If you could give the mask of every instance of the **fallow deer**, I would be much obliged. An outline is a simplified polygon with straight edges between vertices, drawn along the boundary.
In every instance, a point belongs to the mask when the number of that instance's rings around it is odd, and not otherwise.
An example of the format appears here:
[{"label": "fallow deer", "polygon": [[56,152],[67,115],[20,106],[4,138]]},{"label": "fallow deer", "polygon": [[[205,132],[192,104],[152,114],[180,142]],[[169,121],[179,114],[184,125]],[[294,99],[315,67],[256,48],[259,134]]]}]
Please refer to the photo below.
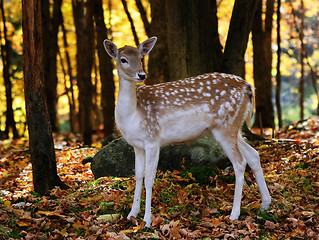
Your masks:
[{"label": "fallow deer", "polygon": [[126,46],[118,49],[114,43],[106,39],[104,43],[105,50],[116,62],[119,79],[119,89],[115,113],[115,120],[118,128],[128,143],[134,147],[135,155],[135,164],[136,184],[133,204],[128,219],[132,216],[136,217],[140,210],[141,194],[143,179],[145,179],[146,199],[144,220],[147,228],[151,226],[151,201],[153,185],[159,158],[160,147],[165,145],[178,144],[194,140],[206,134],[212,134],[216,141],[220,144],[233,166],[236,178],[233,205],[230,219],[235,220],[239,218],[245,169],[247,162],[254,173],[262,198],[261,209],[268,209],[271,202],[271,198],[263,175],[258,152],[245,142],[241,134],[241,128],[244,122],[249,126],[254,107],[254,87],[240,77],[231,74],[219,73],[208,73],[176,81],[152,85],[145,85],[137,87],[136,83],[143,82],[147,76],[143,69],[142,64],[143,57],[151,51],[157,39],[155,36],[145,41],[137,48]]}]

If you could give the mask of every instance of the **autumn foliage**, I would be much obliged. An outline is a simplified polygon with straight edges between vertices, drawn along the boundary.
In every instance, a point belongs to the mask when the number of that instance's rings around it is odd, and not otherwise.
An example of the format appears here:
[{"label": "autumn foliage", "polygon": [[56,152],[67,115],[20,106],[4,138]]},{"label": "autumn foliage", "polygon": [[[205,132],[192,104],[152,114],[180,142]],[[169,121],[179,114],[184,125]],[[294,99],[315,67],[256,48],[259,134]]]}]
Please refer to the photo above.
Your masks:
[{"label": "autumn foliage", "polygon": [[233,222],[228,219],[232,205],[234,186],[234,174],[231,168],[225,170],[196,168],[189,170],[166,172],[158,172],[154,187],[153,204],[153,222],[150,229],[144,229],[144,223],[141,216],[129,222],[126,218],[132,203],[134,191],[134,177],[126,178],[106,177],[95,180],[88,164],[84,165],[80,162],[86,157],[95,154],[99,146],[84,149],[74,140],[65,136],[55,137],[58,172],[62,180],[72,188],[67,190],[53,189],[49,195],[40,197],[32,191],[32,175],[27,141],[22,139],[13,141],[1,141],[0,159],[0,239],[199,239],[317,239],[319,232],[318,202],[319,198],[319,174],[317,168],[319,161],[318,155],[319,149],[318,133],[319,127],[319,119],[311,118],[306,121],[296,123],[279,131],[276,140],[269,140],[258,143],[254,147],[260,154],[266,180],[270,190],[273,202],[269,211],[260,212],[260,198],[253,174],[249,169],[246,173],[241,216],[239,220]]}]

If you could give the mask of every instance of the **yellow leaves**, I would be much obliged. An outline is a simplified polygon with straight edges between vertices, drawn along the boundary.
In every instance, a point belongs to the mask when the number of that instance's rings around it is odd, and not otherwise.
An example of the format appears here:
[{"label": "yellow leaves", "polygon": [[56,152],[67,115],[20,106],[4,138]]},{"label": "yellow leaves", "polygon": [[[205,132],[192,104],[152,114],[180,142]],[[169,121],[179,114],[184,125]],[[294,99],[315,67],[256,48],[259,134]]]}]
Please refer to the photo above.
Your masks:
[{"label": "yellow leaves", "polygon": [[188,172],[188,176],[191,180],[195,181],[197,180],[193,177],[191,172]]},{"label": "yellow leaves", "polygon": [[221,207],[220,210],[224,211],[228,211],[226,210],[230,207],[224,205],[224,206]]},{"label": "yellow leaves", "polygon": [[88,201],[97,202],[101,200],[102,198],[102,196],[96,196],[92,197],[89,197],[85,200]]},{"label": "yellow leaves", "polygon": [[30,221],[17,220],[16,223],[17,223],[19,227],[28,227],[33,223]]},{"label": "yellow leaves", "polygon": [[49,216],[54,216],[62,218],[66,218],[67,216],[59,214],[59,213],[48,211],[38,211],[37,213],[42,215]]},{"label": "yellow leaves", "polygon": [[9,207],[11,205],[11,201],[7,200],[3,203],[3,207]]},{"label": "yellow leaves", "polygon": [[268,178],[272,178],[277,177],[277,175],[276,171],[272,170],[274,171],[270,171],[272,172],[268,174],[264,177]]},{"label": "yellow leaves", "polygon": [[63,237],[67,237],[68,236],[67,229],[68,228],[63,228],[60,232],[60,233]]},{"label": "yellow leaves", "polygon": [[269,149],[270,146],[267,144],[263,144],[261,145],[260,145],[256,148],[259,150]]},{"label": "yellow leaves", "polygon": [[121,233],[127,234],[134,233],[142,232],[142,231],[144,228],[146,224],[147,223],[143,221],[142,223],[136,226],[131,229],[122,230]]},{"label": "yellow leaves", "polygon": [[4,170],[0,172],[0,176],[4,178],[11,176],[10,175],[10,173],[8,171]]}]

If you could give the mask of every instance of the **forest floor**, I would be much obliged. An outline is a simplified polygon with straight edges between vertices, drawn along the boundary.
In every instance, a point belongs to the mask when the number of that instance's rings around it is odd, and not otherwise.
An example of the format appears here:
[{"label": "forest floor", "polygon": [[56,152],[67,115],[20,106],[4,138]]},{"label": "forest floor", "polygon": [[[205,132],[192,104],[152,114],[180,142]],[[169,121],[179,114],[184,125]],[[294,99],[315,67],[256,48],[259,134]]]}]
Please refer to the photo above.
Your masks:
[{"label": "forest floor", "polygon": [[238,221],[232,221],[228,219],[231,211],[234,188],[234,174],[232,170],[225,171],[213,168],[209,169],[197,168],[186,171],[158,172],[154,187],[152,204],[153,208],[153,220],[151,228],[144,228],[143,215],[144,201],[139,218],[128,222],[126,218],[132,203],[134,191],[134,177],[126,178],[106,177],[95,180],[88,164],[82,165],[83,158],[95,154],[101,146],[81,147],[75,137],[59,136],[55,137],[58,172],[61,179],[72,188],[67,190],[53,189],[48,196],[38,196],[32,189],[32,174],[27,139],[0,141],[0,239],[153,239],[315,239],[319,240],[319,118],[310,118],[306,121],[293,124],[279,131],[275,139],[261,142],[254,146],[260,155],[264,173],[273,201],[269,210],[260,212],[260,195],[252,173],[249,169],[246,171],[242,202],[241,215]]}]

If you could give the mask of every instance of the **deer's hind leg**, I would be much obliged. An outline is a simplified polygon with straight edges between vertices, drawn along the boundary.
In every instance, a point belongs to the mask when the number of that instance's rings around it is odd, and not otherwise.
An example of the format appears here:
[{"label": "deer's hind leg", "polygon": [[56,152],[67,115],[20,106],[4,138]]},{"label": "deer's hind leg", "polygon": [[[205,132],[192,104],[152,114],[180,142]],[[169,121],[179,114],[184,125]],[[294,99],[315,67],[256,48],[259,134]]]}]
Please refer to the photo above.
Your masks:
[{"label": "deer's hind leg", "polygon": [[246,161],[239,149],[238,144],[237,137],[237,133],[231,132],[225,129],[213,129],[212,133],[217,142],[220,144],[233,166],[236,180],[235,185],[235,190],[232,211],[230,217],[231,220],[235,220],[239,218],[240,212],[242,193],[244,182],[244,174],[246,166]]},{"label": "deer's hind leg", "polygon": [[255,176],[257,184],[259,188],[260,194],[261,192],[262,202],[261,209],[263,210],[268,209],[271,202],[271,198],[266,184],[261,166],[260,162],[260,158],[258,152],[252,147],[247,143],[245,141],[239,132],[238,137],[238,144],[240,151],[246,160],[249,166],[252,170]]}]

